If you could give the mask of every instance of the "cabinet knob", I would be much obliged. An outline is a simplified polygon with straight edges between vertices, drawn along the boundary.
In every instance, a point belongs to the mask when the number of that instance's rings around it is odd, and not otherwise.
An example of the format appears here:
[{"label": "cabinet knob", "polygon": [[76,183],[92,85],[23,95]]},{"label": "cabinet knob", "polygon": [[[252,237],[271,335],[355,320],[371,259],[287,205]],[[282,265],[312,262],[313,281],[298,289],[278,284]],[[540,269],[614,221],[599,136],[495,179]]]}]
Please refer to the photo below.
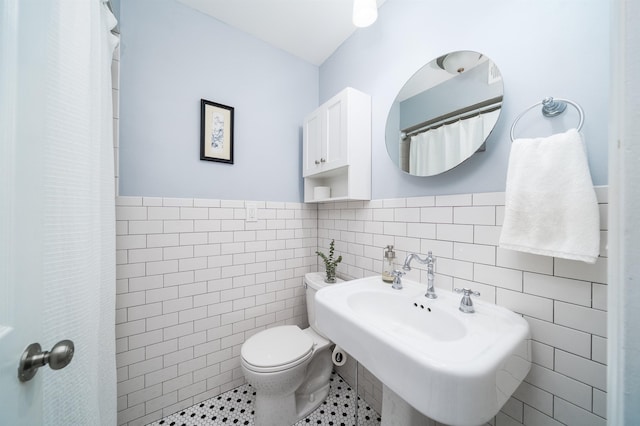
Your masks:
[{"label": "cabinet knob", "polygon": [[327,161],[323,158],[321,158],[320,161],[321,163],[325,163]]},{"label": "cabinet knob", "polygon": [[321,163],[317,160],[315,160],[315,164],[318,165]]}]

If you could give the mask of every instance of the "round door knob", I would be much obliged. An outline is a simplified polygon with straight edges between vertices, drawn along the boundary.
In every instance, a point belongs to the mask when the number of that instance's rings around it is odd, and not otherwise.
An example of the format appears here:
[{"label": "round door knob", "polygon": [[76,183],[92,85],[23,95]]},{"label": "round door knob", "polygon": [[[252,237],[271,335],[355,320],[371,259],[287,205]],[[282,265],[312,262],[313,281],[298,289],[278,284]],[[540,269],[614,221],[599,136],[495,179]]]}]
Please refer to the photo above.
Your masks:
[{"label": "round door knob", "polygon": [[48,363],[50,368],[54,370],[62,369],[68,365],[71,361],[73,357],[74,351],[74,343],[70,340],[64,340],[55,344],[51,350],[48,355]]},{"label": "round door knob", "polygon": [[62,340],[54,345],[51,351],[42,351],[40,344],[36,343],[32,343],[26,348],[21,357],[18,369],[18,377],[21,382],[25,382],[31,380],[35,375],[40,367],[49,364],[51,369],[56,370],[66,367],[72,360],[74,353],[74,343],[70,340]]}]

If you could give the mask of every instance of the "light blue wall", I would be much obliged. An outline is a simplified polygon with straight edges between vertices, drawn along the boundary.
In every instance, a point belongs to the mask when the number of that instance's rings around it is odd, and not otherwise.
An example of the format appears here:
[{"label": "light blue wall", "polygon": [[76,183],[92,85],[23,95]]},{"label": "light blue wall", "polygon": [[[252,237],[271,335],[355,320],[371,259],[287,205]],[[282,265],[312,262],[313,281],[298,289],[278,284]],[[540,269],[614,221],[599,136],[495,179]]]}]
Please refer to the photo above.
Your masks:
[{"label": "light blue wall", "polygon": [[[318,68],[173,0],[120,0],[119,4],[121,37],[120,124],[120,195],[138,196],[189,197],[286,201],[302,201],[301,156],[301,127],[304,116],[318,106]],[[199,160],[200,98],[235,107],[235,138],[234,165]]]},{"label": "light blue wall", "polygon": [[[526,108],[548,96],[571,99],[583,107],[586,117],[583,132],[587,145],[593,182],[597,185],[607,184],[607,130],[609,98],[609,2],[604,0],[485,0],[481,1],[457,0],[388,0],[380,9],[378,21],[370,27],[359,30],[348,40],[320,67],[320,102],[324,101],[348,85],[372,95],[373,136],[372,145],[373,199],[424,195],[498,191],[504,191],[510,144],[509,129],[515,117]],[[436,177],[414,177],[400,171],[388,157],[384,140],[387,115],[397,94],[408,78],[424,64],[445,53],[458,50],[472,50],[484,53],[496,63],[503,75],[504,87],[504,103],[501,117],[488,142],[486,152],[477,154],[457,168]],[[531,119],[520,121],[515,136],[543,136],[575,126],[579,120],[573,111],[551,121],[536,113],[530,113]]]},{"label": "light blue wall", "polygon": [[[508,134],[512,121],[523,109],[547,96],[569,98],[581,104],[587,114],[583,132],[587,145],[594,184],[607,184],[607,110],[609,102],[609,2],[602,0],[487,0],[483,1],[389,0],[381,7],[378,21],[371,27],[359,30],[318,68],[172,0],[114,0],[120,12],[121,46],[120,119],[120,194],[125,195],[302,201],[301,156],[301,124],[304,116],[347,85],[372,95],[373,116],[372,167],[373,198],[494,191],[504,190],[510,142]],[[388,157],[384,142],[385,123],[394,98],[407,79],[426,62],[454,50],[477,50],[489,56],[499,66],[504,78],[505,97],[502,115],[488,142],[487,149],[450,172],[434,177],[413,177],[398,170]],[[235,165],[199,161],[200,98],[235,107]],[[578,121],[573,111],[551,122],[532,112],[518,127],[518,136],[545,135],[571,126]]]}]

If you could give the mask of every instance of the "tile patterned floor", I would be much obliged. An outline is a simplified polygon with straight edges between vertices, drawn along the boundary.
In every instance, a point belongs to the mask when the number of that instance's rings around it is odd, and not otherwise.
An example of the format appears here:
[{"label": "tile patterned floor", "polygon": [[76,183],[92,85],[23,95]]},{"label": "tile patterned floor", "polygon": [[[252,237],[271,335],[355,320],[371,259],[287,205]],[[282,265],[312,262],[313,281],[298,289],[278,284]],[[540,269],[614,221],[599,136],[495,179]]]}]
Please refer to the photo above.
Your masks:
[{"label": "tile patterned floor", "polygon": [[[217,426],[240,425],[255,426],[253,413],[255,393],[250,385],[246,384],[207,400],[150,424],[147,426]],[[326,400],[313,412],[307,417],[297,422],[294,426],[318,425],[341,426],[355,426],[355,392],[341,377],[334,372],[331,377],[329,394]],[[379,414],[358,397],[358,426],[379,426],[381,419]]]}]

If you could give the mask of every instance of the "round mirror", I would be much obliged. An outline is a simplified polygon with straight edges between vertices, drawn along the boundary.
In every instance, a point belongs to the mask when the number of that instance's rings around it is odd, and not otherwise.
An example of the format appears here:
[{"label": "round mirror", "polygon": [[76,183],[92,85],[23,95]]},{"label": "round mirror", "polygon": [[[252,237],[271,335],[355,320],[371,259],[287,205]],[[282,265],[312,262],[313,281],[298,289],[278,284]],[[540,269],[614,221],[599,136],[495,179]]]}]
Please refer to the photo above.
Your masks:
[{"label": "round mirror", "polygon": [[501,74],[495,64],[483,54],[471,51],[458,51],[449,53],[433,60],[416,72],[401,89],[390,110],[386,125],[386,145],[389,156],[400,169],[415,176],[433,176],[454,168],[480,150],[484,150],[484,143],[494,127],[500,114],[503,96],[503,87]]}]

